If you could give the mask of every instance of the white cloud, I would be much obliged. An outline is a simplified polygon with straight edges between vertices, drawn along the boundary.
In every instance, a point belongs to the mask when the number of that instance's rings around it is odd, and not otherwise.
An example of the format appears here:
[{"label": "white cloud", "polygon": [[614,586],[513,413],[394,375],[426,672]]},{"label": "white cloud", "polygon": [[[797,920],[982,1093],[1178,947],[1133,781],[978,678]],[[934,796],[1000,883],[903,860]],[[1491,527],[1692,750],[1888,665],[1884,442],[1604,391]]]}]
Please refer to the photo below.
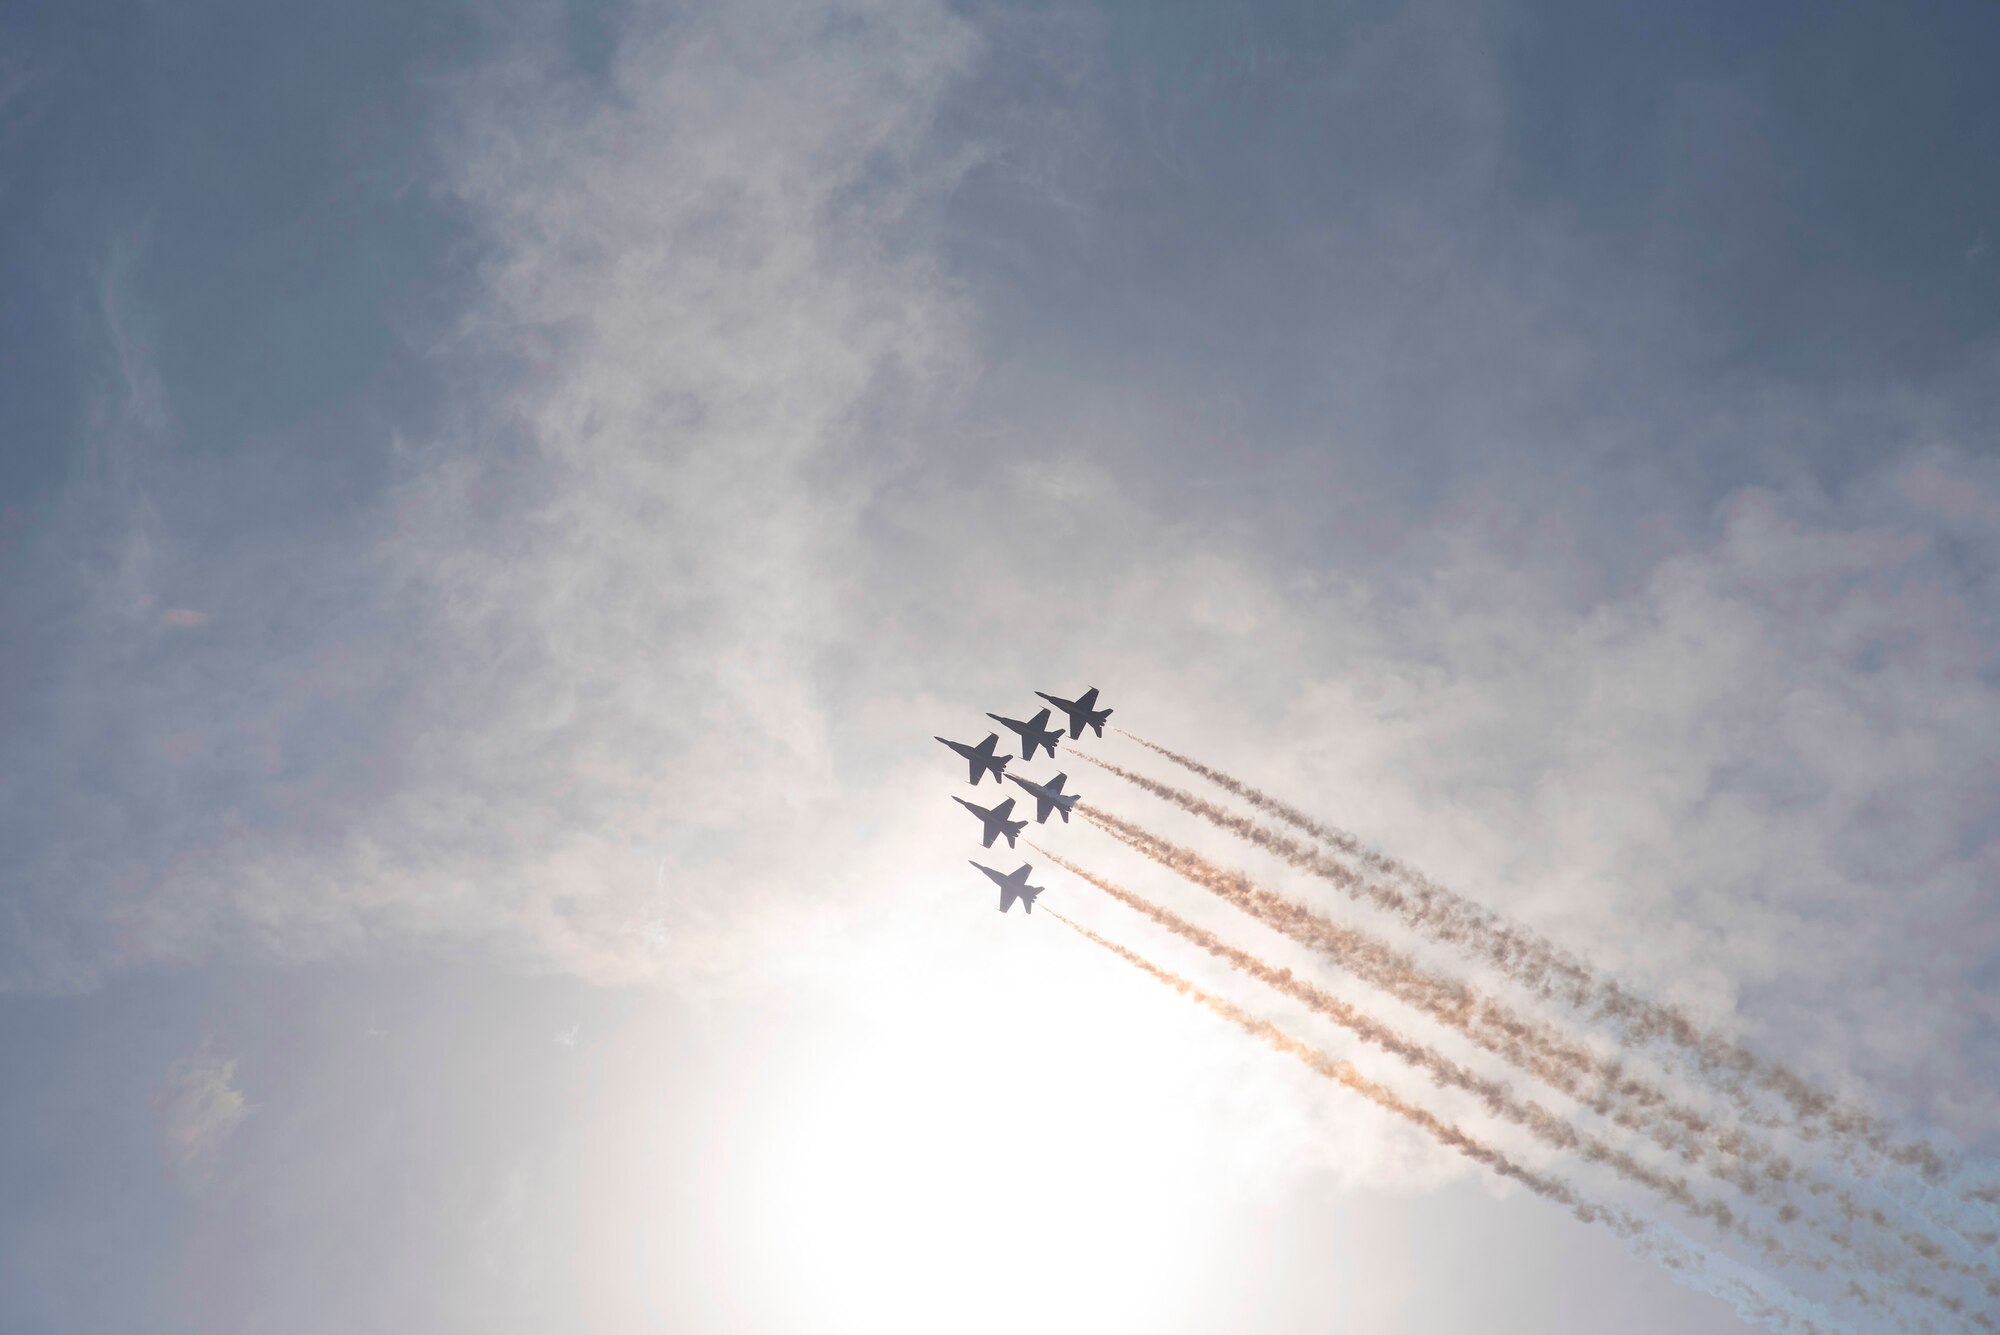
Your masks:
[{"label": "white cloud", "polygon": [[[1992,935],[1974,911],[1992,870],[1988,763],[1998,730],[1988,676],[1991,472],[1941,448],[1828,497],[1805,487],[1741,491],[1704,531],[1661,526],[1628,586],[1595,578],[1602,553],[1517,496],[1420,517],[1365,571],[1274,555],[1266,535],[1191,487],[1149,501],[1138,463],[1168,457],[1179,405],[1082,391],[1039,427],[1035,403],[979,416],[959,396],[986,373],[975,308],[939,258],[938,206],[973,152],[938,127],[953,90],[980,57],[975,33],[943,5],[901,0],[861,6],[738,6],[636,20],[605,87],[576,83],[526,50],[454,90],[448,186],[478,224],[485,286],[448,358],[465,390],[456,431],[406,448],[368,565],[389,625],[280,673],[209,745],[251,754],[270,776],[203,837],[109,882],[110,961],[239,951],[282,960],[468,940],[525,966],[689,988],[853,978],[924,951],[928,968],[1000,949],[957,913],[983,891],[958,879],[966,834],[931,733],[984,729],[978,711],[1093,680],[1129,725],[1263,779],[1665,993],[1811,1054],[1815,1069],[1964,1115],[1978,1092],[1962,1056]],[[1578,332],[1549,335],[1537,295],[1496,284],[1451,355],[1526,403],[1585,378]],[[1220,1038],[1196,1078],[1250,1104],[1274,1156],[1388,1164],[1381,1124],[1355,1118],[1340,1146],[1302,1119],[1292,1078],[1214,1079],[1268,1060]],[[1439,187],[1450,201],[1478,191],[1496,150],[1484,73],[1449,106]],[[320,779],[327,742],[299,722],[381,683],[387,740],[347,777]],[[1388,33],[1341,96],[1397,84],[1409,34]],[[1367,330],[1344,374],[1359,384],[1410,349]],[[127,364],[134,415],[155,402]],[[1446,74],[1474,55],[1448,33]],[[1405,242],[1448,270],[1449,246]]]},{"label": "white cloud", "polygon": [[252,1108],[235,1082],[236,1060],[218,1056],[207,1047],[175,1063],[154,1096],[163,1153],[176,1180],[185,1190],[197,1190],[213,1179],[225,1147]]},{"label": "white cloud", "polygon": [[1992,686],[1996,631],[1989,591],[2000,535],[1938,525],[1928,498],[1944,478],[1960,514],[1977,514],[2000,494],[1991,466],[1936,450],[1886,467],[1837,495],[1750,488],[1727,501],[1710,532],[1658,566],[1630,595],[1580,608],[1550,602],[1548,571],[1486,560],[1475,539],[1464,562],[1436,571],[1407,606],[1380,603],[1363,586],[1334,586],[1319,608],[1335,626],[1318,673],[1304,662],[1280,728],[1209,731],[1211,752],[1340,818],[1486,900],[1523,914],[1645,988],[1748,1030],[1768,1050],[1796,1054],[1833,1082],[1863,1081],[1873,1097],[1920,1117],[1943,1116],[1963,1135],[1991,1134],[1992,1116],[1963,1117],[1984,1081],[1974,1045],[1991,1040],[1979,982],[2000,944],[1983,899],[2000,859],[1993,756],[2000,755],[2000,701]]},{"label": "white cloud", "polygon": [[[917,456],[908,420],[963,364],[961,317],[922,240],[925,214],[956,167],[935,157],[926,136],[939,97],[972,53],[971,31],[939,4],[743,6],[635,17],[608,90],[571,84],[530,44],[455,87],[440,150],[449,188],[477,220],[487,281],[456,349],[463,434],[409,447],[367,556],[335,552],[325,570],[371,586],[372,606],[306,636],[269,630],[270,569],[236,571],[261,588],[229,631],[127,682],[132,651],[106,630],[102,671],[77,673],[74,697],[121,702],[82,736],[120,754],[103,779],[64,781],[69,836],[34,880],[93,892],[48,895],[36,912],[86,915],[96,938],[71,947],[30,929],[48,949],[13,966],[17,981],[78,980],[136,957],[188,961],[219,951],[304,959],[361,950],[377,939],[484,940],[512,959],[607,979],[734,970],[728,927],[805,869],[810,838],[850,815],[803,798],[838,786],[817,665],[854,635],[856,546],[875,482]],[[115,282],[103,301],[126,418],[157,434],[171,419]],[[193,609],[155,610],[163,560],[154,524],[134,523],[114,583],[150,623],[191,629]],[[198,738],[219,784],[175,780],[138,829],[122,828],[150,788],[128,755],[190,755]],[[78,766],[79,738],[51,736],[51,763]],[[200,680],[215,667],[233,684],[223,699]],[[761,837],[775,818],[796,831],[782,843]]]}]

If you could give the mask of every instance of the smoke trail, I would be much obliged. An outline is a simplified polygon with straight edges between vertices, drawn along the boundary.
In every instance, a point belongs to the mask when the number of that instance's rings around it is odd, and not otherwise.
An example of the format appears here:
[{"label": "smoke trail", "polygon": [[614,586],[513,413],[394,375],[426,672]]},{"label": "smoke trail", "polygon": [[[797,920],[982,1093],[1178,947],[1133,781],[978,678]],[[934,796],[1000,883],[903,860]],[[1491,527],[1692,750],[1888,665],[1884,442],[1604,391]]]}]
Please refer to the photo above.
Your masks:
[{"label": "smoke trail", "polygon": [[[1693,1052],[1718,1089],[1732,1097],[1756,1124],[1782,1127],[1811,1140],[1830,1133],[1842,1160],[1851,1165],[1854,1148],[1863,1144],[1887,1162],[1912,1167],[1956,1204],[2000,1205],[2000,1189],[1959,1179],[1945,1186],[1945,1161],[1934,1147],[1920,1143],[1896,1143],[1889,1125],[1816,1090],[1793,1073],[1719,1037],[1704,1035]],[[1362,844],[1355,836],[1319,821],[1228,774],[1122,729],[1115,729],[1129,739],[1224,788],[1256,808],[1337,849],[1375,871],[1402,881],[1423,904],[1442,902],[1534,942],[1551,956],[1562,956],[1574,980],[1589,981],[1587,967],[1553,945],[1507,923],[1497,915],[1454,894],[1394,858]],[[1073,753],[1271,850],[1299,867],[1302,850],[1288,840],[1188,794],[1079,753]],[[1776,1122],[1758,1115],[1742,1086],[1714,1078],[1716,1064],[1739,1067],[1748,1062],[1753,1083],[1775,1090],[1799,1111],[1800,1101],[1825,1104],[1825,1116]],[[1902,1203],[1986,1254],[1993,1250],[1994,1231],[1968,1218],[1937,1212],[1929,1192],[1918,1191],[1913,1198],[1892,1189]],[[1667,1006],[1655,1007],[1609,983],[1595,1000],[1616,1005],[1621,999],[1657,1013],[1647,1021],[1676,1028],[1670,1039],[1686,1047],[1685,1035],[1697,1032],[1694,1023]],[[1352,894],[1357,878],[1345,868],[1323,859],[1306,869],[1334,881]],[[1969,1267],[1955,1260],[1938,1263],[1959,1273],[1978,1276],[1990,1293],[1996,1291],[1993,1266]],[[1902,1240],[1929,1258],[1935,1243],[1905,1234]],[[1846,1198],[1842,1208],[1849,1216],[1879,1214]]]},{"label": "smoke trail", "polygon": [[1620,1208],[1587,1200],[1563,1179],[1524,1168],[1505,1155],[1360,1074],[1350,1064],[1334,1059],[1276,1027],[1046,907],[1044,914],[1275,1049],[1298,1060],[1326,1078],[1340,1084],[1499,1175],[1517,1181],[1533,1193],[1564,1208],[1583,1223],[1603,1223],[1641,1254],[1662,1263],[1698,1286],[1736,1304],[1739,1312],[1774,1328],[1809,1335],[1828,1335],[1828,1331],[1803,1311],[1799,1298],[1789,1293],[1774,1294],[1739,1277],[1721,1278],[1706,1274],[1697,1249],[1665,1242],[1648,1222]]},{"label": "smoke trail", "polygon": [[[1192,794],[1103,760],[1075,753],[1081,759],[1119,777],[1273,853],[1296,868],[1332,882],[1355,899],[1368,901],[1401,917],[1449,944],[1463,944],[1456,935],[1433,930],[1409,913],[1410,901],[1391,887],[1365,882],[1346,866]],[[1663,1091],[1625,1072],[1616,1064],[1584,1055],[1604,1088],[1591,1102],[1601,1111],[1613,1096],[1627,1099],[1706,1141],[1714,1151],[1762,1165],[1765,1176],[1777,1184],[1791,1181],[1794,1170],[1787,1160],[1774,1155],[1759,1142],[1725,1132],[1712,1135],[1715,1130],[1704,1116],[1671,1100]],[[1122,837],[1139,831],[1128,824],[1119,833]],[[1545,998],[1553,999],[1546,990],[1532,989]],[[1262,801],[1275,804],[1275,799],[1256,794]],[[1351,836],[1340,836],[1346,846],[1353,843]]]},{"label": "smoke trail", "polygon": [[1771,1260],[1787,1265],[1798,1261],[1774,1236],[1754,1229],[1721,1202],[1699,1198],[1683,1179],[1660,1173],[1570,1124],[1533,1101],[1519,1100],[1500,1082],[1481,1076],[1426,1046],[1406,1038],[1387,1025],[1285,969],[1276,968],[1138,894],[1094,874],[1031,842],[1038,853],[1121,903],[1264,984],[1300,1002],[1369,1043],[1418,1067],[1440,1084],[1475,1094],[1492,1114],[1515,1123],[1554,1148],[1576,1154],[1658,1194],[1692,1214],[1757,1244]]},{"label": "smoke trail", "polygon": [[1928,1181],[1941,1182],[1947,1166],[1934,1147],[1896,1141],[1888,1124],[1836,1100],[1781,1064],[1763,1058],[1739,1044],[1705,1030],[1676,1006],[1647,1000],[1600,976],[1571,952],[1432,881],[1397,860],[1364,845],[1352,835],[1326,825],[1223,772],[1120,729],[1129,739],[1225,789],[1250,804],[1408,887],[1409,894],[1381,881],[1368,881],[1276,832],[1233,816],[1176,789],[1121,770],[1120,776],[1234,831],[1301,868],[1318,874],[1434,936],[1484,958],[1542,997],[1567,1004],[1616,1026],[1629,1042],[1680,1047],[1715,1086],[1731,1096],[1748,1113],[1757,1113],[1749,1087],[1761,1088],[1788,1103],[1797,1118],[1790,1128],[1810,1138],[1822,1133],[1864,1144],[1886,1159],[1918,1170]]},{"label": "smoke trail", "polygon": [[[2000,1297],[2000,1275],[1989,1261],[1968,1265],[1926,1234],[1899,1226],[1876,1207],[1862,1205],[1850,1191],[1799,1172],[1790,1161],[1735,1128],[1714,1128],[1699,1114],[1668,1099],[1662,1091],[1624,1073],[1616,1062],[1602,1062],[1586,1054],[1604,1083],[1599,1097],[1588,1100],[1596,1110],[1694,1162],[1698,1150],[1715,1159],[1736,1158],[1759,1168],[1767,1183],[1802,1189],[1815,1196],[1831,1196],[1848,1222],[1867,1222],[1940,1271],[1971,1279],[1992,1296]],[[1404,910],[1409,902],[1391,887],[1365,882],[1344,865],[1196,796],[1102,760],[1075,752],[1071,753],[1279,856],[1291,865],[1332,882],[1358,900],[1369,900],[1425,930],[1425,923]],[[1253,804],[1285,813],[1296,825],[1327,837],[1342,849],[1360,847],[1352,836],[1332,831],[1274,799],[1200,763],[1127,733],[1123,734],[1247,797]],[[1199,857],[1121,821],[1113,834],[1200,883],[1177,859],[1199,865]],[[1658,1130],[1608,1107],[1614,1096],[1632,1099],[1650,1114],[1663,1117],[1692,1136],[1692,1141],[1665,1139]],[[1740,1085],[1725,1079],[1713,1082],[1733,1096],[1753,1124],[1809,1132],[1814,1129],[1759,1114]],[[1946,1217],[1927,1207],[1916,1211],[1937,1226],[1989,1251],[1978,1228],[1961,1219]],[[1710,1169],[1748,1194],[1770,1199],[1761,1185],[1717,1162]],[[1357,854],[1372,865],[1401,868],[1384,855],[1367,851]],[[1933,1148],[1918,1145],[1910,1151],[1927,1157],[1925,1163],[1942,1166]],[[1432,938],[1463,945],[1463,938],[1446,931],[1427,929]],[[1908,1162],[1870,1139],[1869,1146],[1896,1162]],[[1206,866],[1206,870],[1248,884],[1243,877]],[[1544,999],[1563,1000],[1557,992],[1535,988]],[[1450,893],[1425,880],[1421,883],[1442,896]],[[1502,958],[1489,953],[1486,957],[1504,965]],[[1135,836],[1152,844],[1134,843]],[[1467,903],[1474,912],[1487,912]],[[1576,1091],[1558,1084],[1575,1097]]]},{"label": "smoke trail", "polygon": [[1644,1233],[1645,1223],[1624,1210],[1587,1201],[1563,1180],[1529,1170],[1362,1075],[1348,1063],[1334,1059],[1262,1020],[1050,909],[1044,909],[1049,916],[1281,1052],[1292,1055],[1322,1075],[1345,1086],[1500,1175],[1514,1179],[1544,1198],[1562,1206],[1584,1223],[1606,1223],[1623,1238]]},{"label": "smoke trail", "polygon": [[[1697,1111],[1676,1107],[1660,1092],[1624,1073],[1615,1061],[1606,1060],[1459,981],[1427,971],[1408,954],[1363,931],[1335,923],[1316,912],[1097,807],[1079,803],[1075,811],[1113,837],[1306,946],[1321,951],[1352,972],[1581,1103],[1692,1162],[1713,1159],[1712,1171],[1748,1194],[1761,1197],[1767,1186],[1714,1148],[1715,1128]],[[1766,1174],[1775,1185],[1789,1178],[1789,1164],[1766,1164]]]},{"label": "smoke trail", "polygon": [[[1197,854],[1097,808],[1078,803],[1077,812],[1115,838],[1304,945],[1322,951],[1344,967],[1629,1130],[1633,1130],[1777,1210],[1782,1223],[1801,1216],[1776,1188],[1801,1185],[1814,1195],[1833,1194],[1848,1221],[1867,1221],[1937,1269],[1973,1280],[1997,1297],[2000,1290],[1988,1270],[1959,1261],[1925,1235],[1901,1228],[1879,1211],[1862,1207],[1846,1189],[1807,1181],[1787,1161],[1775,1158],[1733,1129],[1717,1128],[1698,1113],[1666,1102],[1662,1094],[1622,1073],[1618,1066],[1519,1016],[1465,984],[1426,971],[1408,955],[1356,929],[1342,926]],[[1893,1284],[1950,1308],[1952,1299],[1893,1269],[1844,1232],[1818,1230]],[[1764,1159],[1762,1181],[1737,1161]],[[1636,1094],[1651,1105],[1635,1108],[1612,1097]],[[1661,1124],[1660,1115],[1681,1123],[1678,1129]]]},{"label": "smoke trail", "polygon": [[[1551,1147],[1573,1153],[1659,1195],[1689,1213],[1755,1244],[1768,1260],[1824,1271],[1825,1262],[1796,1255],[1767,1230],[1754,1228],[1725,1205],[1696,1195],[1685,1180],[1658,1172],[1565,1121],[1533,1101],[1520,1101],[1501,1083],[1479,1075],[1284,969],[1276,968],[1125,887],[1097,875],[1030,841],[1032,850],[1215,957],[1301,1003],[1362,1039],[1420,1068],[1440,1084],[1473,1093],[1492,1114],[1520,1125]],[[1871,1270],[1896,1287],[1960,1315],[1961,1308],[1955,1299],[1896,1271],[1885,1257],[1870,1255],[1845,1234],[1828,1234],[1829,1239],[1868,1264]],[[1897,1236],[1928,1262],[1977,1280],[1982,1277],[1971,1269],[1952,1265],[1937,1246],[1919,1235],[1897,1234],[1877,1212],[1877,1225]]]}]

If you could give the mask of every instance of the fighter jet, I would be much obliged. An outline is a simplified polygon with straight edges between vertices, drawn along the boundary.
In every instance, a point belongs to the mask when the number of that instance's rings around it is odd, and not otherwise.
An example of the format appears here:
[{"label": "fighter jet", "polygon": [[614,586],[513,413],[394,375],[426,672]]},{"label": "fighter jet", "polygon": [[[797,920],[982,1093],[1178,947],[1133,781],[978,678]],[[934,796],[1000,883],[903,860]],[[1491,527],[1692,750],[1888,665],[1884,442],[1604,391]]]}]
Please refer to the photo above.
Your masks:
[{"label": "fighter jet", "polygon": [[1062,737],[1061,731],[1047,729],[1051,710],[1045,708],[1032,719],[1025,722],[990,713],[986,716],[999,722],[1022,737],[1022,759],[1033,760],[1037,746],[1046,747],[1051,758],[1056,752],[1056,744]]},{"label": "fighter jet", "polygon": [[1025,863],[1014,872],[1004,874],[975,861],[970,863],[980,870],[1001,889],[999,911],[1006,913],[1017,898],[1023,902],[1024,912],[1031,914],[1034,901],[1044,888],[1027,885],[1026,879],[1031,870],[1031,864]]},{"label": "fighter jet", "polygon": [[969,783],[976,786],[989,771],[998,783],[1003,776],[1003,772],[1012,757],[995,755],[995,749],[999,739],[997,734],[989,734],[985,740],[977,746],[955,742],[940,736],[935,738],[965,758],[969,763]]},{"label": "fighter jet", "polygon": [[990,849],[996,836],[1004,834],[1010,848],[1014,848],[1017,835],[1025,828],[1027,820],[1008,820],[1016,800],[1010,797],[990,809],[981,807],[962,798],[954,797],[956,801],[980,818],[984,827],[982,846]]},{"label": "fighter jet", "polygon": [[1064,824],[1068,823],[1071,809],[1079,799],[1079,794],[1064,794],[1062,790],[1067,774],[1059,773],[1045,785],[1012,775],[1005,776],[1037,798],[1037,823],[1044,823],[1051,811],[1060,811]]},{"label": "fighter jet", "polygon": [[1073,702],[1039,691],[1034,693],[1069,715],[1069,738],[1075,739],[1080,737],[1085,726],[1089,726],[1097,737],[1101,738],[1103,726],[1113,711],[1109,709],[1098,710],[1094,708],[1098,695],[1098,688],[1091,687]]}]

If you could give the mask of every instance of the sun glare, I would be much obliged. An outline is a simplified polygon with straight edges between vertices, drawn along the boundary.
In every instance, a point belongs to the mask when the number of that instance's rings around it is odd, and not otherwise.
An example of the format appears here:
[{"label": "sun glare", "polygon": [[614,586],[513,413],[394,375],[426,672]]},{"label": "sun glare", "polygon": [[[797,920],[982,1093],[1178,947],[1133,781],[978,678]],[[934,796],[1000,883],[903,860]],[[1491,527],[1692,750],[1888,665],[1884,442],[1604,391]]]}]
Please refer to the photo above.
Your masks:
[{"label": "sun glare", "polygon": [[1047,999],[1018,1003],[960,992],[828,1045],[800,1078],[795,1104],[772,1144],[761,1189],[761,1241],[790,1289],[782,1304],[798,1330],[898,1332],[1058,1330],[1155,1330],[1186,1281],[1202,1231],[1193,1180],[1178,1168],[1187,1161],[1189,1123],[1104,1072],[1091,1044],[1079,1041]]}]

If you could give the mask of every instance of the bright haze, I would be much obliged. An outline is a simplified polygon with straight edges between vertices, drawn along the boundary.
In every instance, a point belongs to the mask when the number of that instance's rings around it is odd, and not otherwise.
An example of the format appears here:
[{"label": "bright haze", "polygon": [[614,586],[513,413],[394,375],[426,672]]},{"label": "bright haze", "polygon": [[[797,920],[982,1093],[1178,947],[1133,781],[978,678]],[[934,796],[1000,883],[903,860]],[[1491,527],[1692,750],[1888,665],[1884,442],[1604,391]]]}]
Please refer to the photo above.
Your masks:
[{"label": "bright haze", "polygon": [[[0,1328],[10,1332],[1072,1332],[1426,1335],[1899,1328],[1915,1290],[1858,1315],[1811,1293],[1777,1316],[1673,1273],[1063,930],[1072,917],[1544,1167],[1550,1154],[1051,864],[1031,839],[1400,1024],[1407,1011],[1077,818],[984,851],[965,809],[1026,791],[981,783],[934,736],[970,742],[1094,684],[1117,725],[1284,797],[1979,1173],[2000,1141],[2000,7],[1720,3],[943,4],[927,0],[364,0],[332,5],[23,0],[0,8]],[[1329,887],[1070,753],[1199,784],[1110,728],[1009,771],[1069,789],[1347,922],[1365,918]],[[1005,914],[969,857],[1047,887],[1032,916]],[[1404,933],[1395,944],[1496,989],[1494,970]]]}]

